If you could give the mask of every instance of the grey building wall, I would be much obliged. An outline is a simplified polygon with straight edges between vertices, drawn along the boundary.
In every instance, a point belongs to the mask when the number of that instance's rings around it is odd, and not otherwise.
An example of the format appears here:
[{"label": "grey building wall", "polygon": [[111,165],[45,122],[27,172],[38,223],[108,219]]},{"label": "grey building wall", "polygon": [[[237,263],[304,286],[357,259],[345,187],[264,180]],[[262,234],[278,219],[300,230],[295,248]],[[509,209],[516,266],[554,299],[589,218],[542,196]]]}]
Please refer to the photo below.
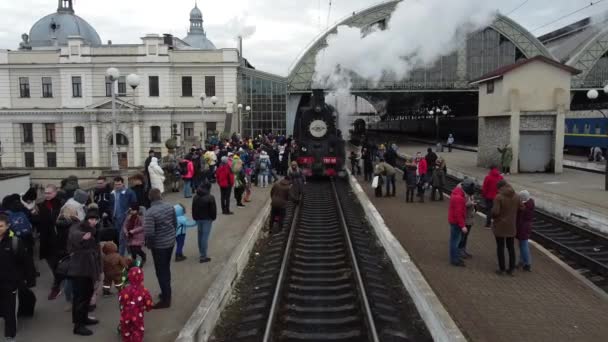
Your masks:
[{"label": "grey building wall", "polygon": [[556,113],[546,113],[550,115],[541,115],[527,114],[522,111],[520,119],[520,131],[555,131],[555,123]]},{"label": "grey building wall", "polygon": [[500,161],[500,155],[496,148],[501,147],[510,142],[510,117],[504,116],[498,117],[479,117],[478,140],[478,157],[477,166],[484,167],[488,167],[493,164],[499,165]]}]

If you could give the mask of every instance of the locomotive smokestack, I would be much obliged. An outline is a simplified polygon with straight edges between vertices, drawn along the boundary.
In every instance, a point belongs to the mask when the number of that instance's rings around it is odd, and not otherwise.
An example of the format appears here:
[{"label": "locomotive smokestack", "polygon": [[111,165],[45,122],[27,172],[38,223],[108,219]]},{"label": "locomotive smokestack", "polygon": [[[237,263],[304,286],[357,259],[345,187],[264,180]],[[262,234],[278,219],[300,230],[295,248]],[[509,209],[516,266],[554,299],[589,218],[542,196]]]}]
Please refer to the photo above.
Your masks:
[{"label": "locomotive smokestack", "polygon": [[313,107],[319,106],[323,107],[323,106],[325,103],[325,98],[324,89],[313,89],[312,91],[313,95],[312,100]]}]

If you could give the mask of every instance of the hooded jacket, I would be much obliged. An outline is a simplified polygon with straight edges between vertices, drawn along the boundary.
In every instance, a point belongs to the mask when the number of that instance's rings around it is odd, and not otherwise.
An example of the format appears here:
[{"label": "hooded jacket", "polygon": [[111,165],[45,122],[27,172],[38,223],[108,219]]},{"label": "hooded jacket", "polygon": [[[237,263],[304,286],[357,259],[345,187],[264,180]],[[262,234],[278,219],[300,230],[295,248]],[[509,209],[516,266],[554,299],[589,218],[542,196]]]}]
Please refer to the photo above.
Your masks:
[{"label": "hooded jacket", "polygon": [[234,175],[228,163],[224,163],[217,169],[216,174],[216,178],[218,185],[222,188],[226,188],[233,187],[234,185]]},{"label": "hooded jacket", "polygon": [[148,170],[150,177],[151,187],[159,189],[164,194],[164,184],[165,178],[163,170],[158,163],[158,159],[156,157],[152,157]]},{"label": "hooded jacket", "polygon": [[134,267],[129,270],[128,275],[129,284],[119,292],[119,301],[121,309],[120,314],[120,332],[124,341],[144,341],[144,312],[152,309],[153,304],[151,296],[148,290],[143,286],[144,278],[144,273],[140,267]]},{"label": "hooded jacket", "polygon": [[532,223],[534,215],[535,203],[533,199],[529,198],[526,202],[521,204],[518,210],[517,217],[517,231],[516,236],[518,240],[526,240],[530,239],[532,228]]},{"label": "hooded jacket", "polygon": [[[33,260],[29,255],[25,243],[12,234],[10,230],[7,230],[2,238],[0,236],[0,289],[12,291],[18,288],[24,283],[31,284],[35,282],[36,277],[35,272],[36,272]],[[14,249],[15,244],[18,247]],[[16,243],[12,240],[15,239]]]},{"label": "hooded jacket", "polygon": [[[95,238],[96,228],[89,226],[88,221],[83,222],[72,225],[69,232],[67,249],[72,255],[69,263],[67,275],[71,277],[85,277],[97,280],[101,272],[101,266],[100,261],[101,259],[99,246]],[[86,233],[91,233],[91,238],[87,240],[82,239]]]},{"label": "hooded jacket", "polygon": [[196,195],[193,200],[192,207],[192,216],[195,221],[204,220],[209,220],[214,221],[217,216],[217,211],[216,202],[214,196],[210,194],[209,189],[205,188],[201,189],[198,189]]},{"label": "hooded jacket", "polygon": [[465,194],[463,190],[459,184],[452,192],[450,199],[448,215],[448,222],[451,224],[455,224],[461,228],[466,226],[466,201]]},{"label": "hooded jacket", "polygon": [[[263,151],[260,156],[257,166],[258,166],[259,174],[262,175],[269,175],[271,171],[272,163],[270,158],[268,154],[264,151]],[[265,163],[267,169],[263,169],[260,167],[262,163]]]},{"label": "hooded jacket", "polygon": [[376,172],[378,175],[389,176],[394,176],[396,173],[396,169],[387,162],[381,162],[376,165]]},{"label": "hooded jacket", "polygon": [[280,209],[286,208],[287,204],[289,200],[290,190],[290,183],[287,179],[283,179],[274,185],[271,190],[271,206],[274,208],[282,208]]},{"label": "hooded jacket", "polygon": [[140,209],[139,215],[133,216],[127,216],[124,222],[123,227],[123,231],[124,235],[128,237],[128,246],[143,246],[145,241],[145,236],[143,224],[143,217]]},{"label": "hooded jacket", "polygon": [[498,192],[497,185],[499,181],[503,179],[503,177],[500,173],[497,168],[492,168],[487,175],[484,180],[482,187],[482,194],[484,198],[490,200],[494,200]]},{"label": "hooded jacket", "polygon": [[510,185],[506,184],[499,190],[498,194],[494,200],[492,211],[491,213],[494,220],[493,232],[496,237],[515,237],[516,231],[517,214],[520,204],[520,200],[518,196]]},{"label": "hooded jacket", "polygon": [[426,175],[428,171],[428,166],[427,162],[425,158],[421,158],[418,163],[417,165],[418,167],[418,174],[421,176]]},{"label": "hooded jacket", "polygon": [[408,187],[415,187],[417,183],[416,175],[417,171],[417,166],[414,164],[407,163],[404,169],[403,179],[406,183]]},{"label": "hooded jacket", "polygon": [[186,171],[187,171],[185,175],[182,175],[182,178],[186,180],[191,180],[194,176],[194,166],[191,160],[187,160],[187,158],[184,162],[186,163]]}]

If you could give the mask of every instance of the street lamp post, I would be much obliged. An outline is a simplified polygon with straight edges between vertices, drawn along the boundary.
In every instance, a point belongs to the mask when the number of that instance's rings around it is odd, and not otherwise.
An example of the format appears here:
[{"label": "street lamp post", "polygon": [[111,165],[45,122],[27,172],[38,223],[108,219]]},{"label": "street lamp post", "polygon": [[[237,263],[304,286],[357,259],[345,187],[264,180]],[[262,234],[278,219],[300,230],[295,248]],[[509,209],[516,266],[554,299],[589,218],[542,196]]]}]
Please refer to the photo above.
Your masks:
[{"label": "street lamp post", "polygon": [[237,106],[238,112],[238,133],[242,136],[241,128],[242,126],[242,112],[243,106],[240,102]]},{"label": "street lamp post", "polygon": [[[605,164],[606,162],[605,171],[605,191],[608,191],[608,144],[604,147],[606,147],[606,153]],[[587,98],[591,100],[595,100],[599,97],[599,93],[597,89],[592,89],[587,92]],[[600,109],[595,109],[607,120],[608,120],[608,116]],[[604,94],[608,94],[608,85],[606,85],[603,89]],[[606,130],[607,128],[606,134],[608,137],[608,125],[606,125]]]},{"label": "street lamp post", "polygon": [[245,110],[246,112],[246,116],[248,117],[250,124],[250,135],[252,139],[253,137],[253,121],[251,119],[250,114],[251,110],[251,106],[246,106]]},{"label": "street lamp post", "polygon": [[204,102],[206,98],[206,96],[205,92],[202,92],[199,97],[201,101],[202,120],[203,124],[203,128],[201,134],[201,144],[203,144],[203,141],[207,138],[205,132],[206,127],[205,118],[205,113]]},{"label": "street lamp post", "polygon": [[451,110],[448,106],[444,105],[445,106],[431,108],[428,112],[428,114],[434,116],[435,120],[436,138],[436,143],[439,144],[441,143],[440,139],[439,120],[440,114],[444,115],[445,116],[450,113]]}]

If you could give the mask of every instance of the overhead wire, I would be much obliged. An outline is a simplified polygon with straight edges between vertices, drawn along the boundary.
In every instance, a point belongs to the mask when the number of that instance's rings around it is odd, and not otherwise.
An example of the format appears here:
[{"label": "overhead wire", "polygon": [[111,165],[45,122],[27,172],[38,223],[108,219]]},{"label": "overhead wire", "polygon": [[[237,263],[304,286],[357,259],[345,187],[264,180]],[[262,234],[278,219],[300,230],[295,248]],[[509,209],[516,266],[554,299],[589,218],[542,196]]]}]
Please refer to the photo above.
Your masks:
[{"label": "overhead wire", "polygon": [[506,14],[505,15],[505,16],[509,16],[510,15],[521,8],[522,7],[527,4],[530,0],[525,0],[525,1],[512,10]]},{"label": "overhead wire", "polygon": [[533,32],[545,27],[546,27],[554,23],[562,20],[570,16],[578,13],[586,9],[604,1],[605,0],[598,0],[594,2],[591,2],[590,4],[583,7],[567,14],[552,21],[544,24],[531,30],[531,32]]}]

